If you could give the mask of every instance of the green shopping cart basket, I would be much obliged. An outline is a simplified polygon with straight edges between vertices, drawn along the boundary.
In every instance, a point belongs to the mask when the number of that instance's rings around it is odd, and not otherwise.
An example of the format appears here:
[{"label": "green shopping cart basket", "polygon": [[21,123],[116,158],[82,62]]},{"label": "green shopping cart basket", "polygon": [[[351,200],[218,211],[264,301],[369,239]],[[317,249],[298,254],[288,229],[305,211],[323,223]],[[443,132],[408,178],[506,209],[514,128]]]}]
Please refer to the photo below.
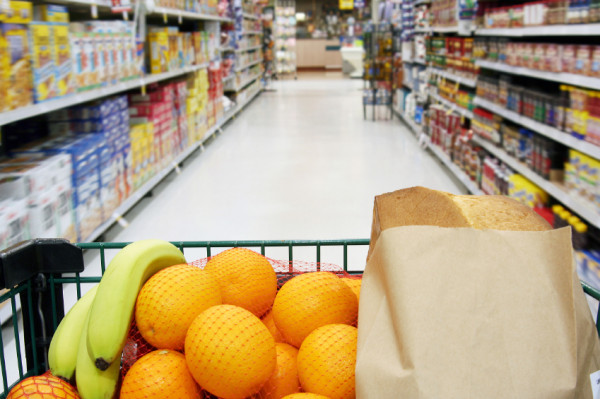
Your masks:
[{"label": "green shopping cart basket", "polygon": [[[0,369],[2,380],[2,391],[0,399],[5,399],[13,386],[26,377],[41,374],[47,370],[47,352],[51,338],[65,312],[65,300],[63,292],[67,287],[75,289],[77,299],[82,296],[82,284],[95,284],[99,282],[106,266],[107,252],[119,250],[130,243],[85,243],[73,244],[61,239],[37,239],[18,244],[0,253],[0,289],[4,290],[0,297],[0,318],[2,322],[2,331],[0,335]],[[236,247],[250,248],[272,258],[271,251],[277,251],[279,259],[285,253],[291,265],[295,260],[295,255],[301,251],[303,260],[308,252],[317,266],[330,262],[329,257],[334,257],[341,270],[350,274],[361,274],[363,271],[349,269],[349,251],[358,247],[365,255],[369,245],[369,239],[351,239],[347,240],[294,240],[272,241],[183,241],[171,242],[184,252],[192,250],[201,252],[196,258],[209,257],[219,250]],[[86,255],[99,256],[100,272],[94,276],[84,276],[84,250]],[[583,292],[600,301],[600,291],[582,282]],[[600,306],[595,322],[600,335]]]}]

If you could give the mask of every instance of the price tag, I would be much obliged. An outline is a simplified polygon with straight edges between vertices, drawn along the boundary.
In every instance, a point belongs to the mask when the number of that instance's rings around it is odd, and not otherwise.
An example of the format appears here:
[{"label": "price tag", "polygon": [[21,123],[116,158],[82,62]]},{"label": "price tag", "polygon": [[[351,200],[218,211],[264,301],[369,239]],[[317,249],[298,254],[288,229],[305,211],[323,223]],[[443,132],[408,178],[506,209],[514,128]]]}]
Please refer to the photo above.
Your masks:
[{"label": "price tag", "polygon": [[124,21],[128,21],[129,17],[128,19],[128,11],[123,11],[123,19]]},{"label": "price tag", "polygon": [[118,213],[114,213],[113,216],[118,224],[124,228],[130,227],[129,226],[129,222],[119,214]]},{"label": "price tag", "polygon": [[166,12],[163,12],[163,20],[166,25],[168,22],[168,18]]},{"label": "price tag", "polygon": [[181,26],[182,22],[182,13],[180,10],[178,17],[178,24],[180,24]]},{"label": "price tag", "polygon": [[142,79],[141,82],[141,94],[145,96],[146,94],[146,84],[144,79]]},{"label": "price tag", "polygon": [[96,4],[92,4],[91,7],[91,15],[92,19],[98,19],[98,8]]}]

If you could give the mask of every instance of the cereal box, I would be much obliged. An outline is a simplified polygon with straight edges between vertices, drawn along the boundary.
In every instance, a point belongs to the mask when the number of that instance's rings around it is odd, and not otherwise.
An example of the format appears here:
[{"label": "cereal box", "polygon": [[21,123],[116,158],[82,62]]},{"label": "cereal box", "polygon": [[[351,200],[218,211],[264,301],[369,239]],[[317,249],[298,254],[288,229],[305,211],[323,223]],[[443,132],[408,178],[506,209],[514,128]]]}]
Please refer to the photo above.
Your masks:
[{"label": "cereal box", "polygon": [[52,31],[54,39],[54,49],[53,54],[55,67],[57,96],[60,97],[74,93],[75,90],[73,78],[73,64],[71,56],[69,36],[69,29],[67,24],[60,23],[52,24]]},{"label": "cereal box", "polygon": [[34,16],[36,20],[48,22],[65,23],[69,24],[69,11],[66,6],[60,5],[45,4],[43,5],[36,5],[34,8]]},{"label": "cereal box", "polygon": [[[1,28],[0,31],[0,93],[7,93],[9,89],[10,69],[10,55],[7,41],[3,33]],[[6,111],[10,109],[10,105],[8,101],[4,100],[5,101],[0,101],[0,112]]]},{"label": "cereal box", "polygon": [[150,64],[150,69],[151,73],[160,73],[168,71],[169,59],[169,39],[168,32],[163,29],[157,29],[150,32],[148,36]]},{"label": "cereal box", "polygon": [[4,20],[5,23],[18,24],[27,24],[32,21],[33,13],[33,7],[31,2],[27,1],[10,1],[10,9]]},{"label": "cereal box", "polygon": [[32,51],[32,57],[31,62],[33,70],[33,82],[35,102],[43,102],[56,96],[55,63],[53,57],[52,24],[44,22],[33,22],[30,26],[30,44]]},{"label": "cereal box", "polygon": [[29,105],[33,103],[33,85],[30,58],[30,50],[27,31],[27,26],[18,24],[0,24],[3,38],[6,42],[9,54],[8,64],[8,80],[7,101],[10,109],[13,109]]}]

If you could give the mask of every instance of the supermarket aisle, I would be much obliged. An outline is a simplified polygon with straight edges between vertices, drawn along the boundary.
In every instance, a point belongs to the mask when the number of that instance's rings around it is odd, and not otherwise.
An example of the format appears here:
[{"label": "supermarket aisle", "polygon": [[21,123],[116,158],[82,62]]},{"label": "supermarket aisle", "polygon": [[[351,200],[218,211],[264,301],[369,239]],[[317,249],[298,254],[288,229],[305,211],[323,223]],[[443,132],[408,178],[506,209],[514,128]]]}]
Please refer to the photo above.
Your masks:
[{"label": "supermarket aisle", "polygon": [[264,92],[201,153],[185,164],[181,175],[169,177],[170,182],[156,191],[153,199],[143,201],[126,217],[131,223],[127,229],[115,226],[105,238],[112,241],[127,241],[152,237],[173,240],[302,239],[363,238],[369,236],[374,195],[400,188],[418,185],[459,193],[463,189],[452,181],[441,164],[418,147],[415,138],[398,122],[365,122],[362,118],[361,93],[362,82],[346,80],[307,80],[275,82],[276,92]]}]

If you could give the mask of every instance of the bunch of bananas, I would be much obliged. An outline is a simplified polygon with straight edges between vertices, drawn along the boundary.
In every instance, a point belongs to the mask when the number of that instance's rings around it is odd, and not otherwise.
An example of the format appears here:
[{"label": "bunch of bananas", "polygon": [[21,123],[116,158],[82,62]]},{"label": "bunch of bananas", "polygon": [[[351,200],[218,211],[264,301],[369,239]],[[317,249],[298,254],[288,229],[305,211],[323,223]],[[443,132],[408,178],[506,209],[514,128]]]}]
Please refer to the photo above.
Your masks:
[{"label": "bunch of bananas", "polygon": [[130,244],[117,253],[109,265],[99,284],[93,288],[78,301],[61,321],[51,341],[48,356],[49,366],[52,374],[71,382],[75,381],[81,399],[107,399],[112,398],[117,386],[119,376],[121,356],[133,316],[137,296],[144,283],[155,273],[171,265],[187,263],[181,251],[169,242],[158,240],[142,240]]}]

